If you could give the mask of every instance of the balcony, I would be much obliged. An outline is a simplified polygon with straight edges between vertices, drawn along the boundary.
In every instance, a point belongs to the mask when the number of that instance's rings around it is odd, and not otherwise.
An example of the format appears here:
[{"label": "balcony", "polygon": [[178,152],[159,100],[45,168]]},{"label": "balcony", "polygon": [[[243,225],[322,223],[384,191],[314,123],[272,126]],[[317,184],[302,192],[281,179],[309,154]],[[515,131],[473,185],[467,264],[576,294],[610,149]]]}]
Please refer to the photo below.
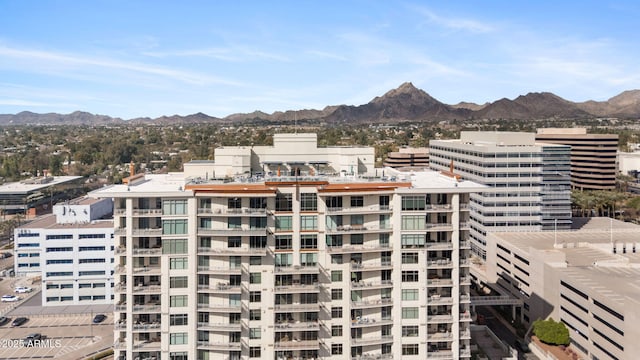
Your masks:
[{"label": "balcony", "polygon": [[134,313],[158,313],[162,310],[160,304],[152,303],[154,304],[150,303],[148,304],[134,305],[132,309],[133,314]]},{"label": "balcony", "polygon": [[451,323],[453,320],[453,316],[450,314],[436,314],[432,315],[428,315],[427,318],[427,323]]},{"label": "balcony", "polygon": [[127,346],[126,340],[125,342],[124,339],[119,339],[121,340],[116,340],[113,345],[114,350],[126,350]]},{"label": "balcony", "polygon": [[243,291],[240,285],[231,285],[224,283],[219,283],[214,285],[213,284],[205,285],[198,285],[198,291],[201,292],[207,291],[222,294],[239,294]]},{"label": "balcony", "polygon": [[461,294],[460,297],[460,303],[470,303],[470,295],[468,294]]},{"label": "balcony", "polygon": [[275,268],[275,272],[278,273],[282,273],[309,274],[317,274],[320,272],[320,268],[317,266],[304,266],[297,265],[293,266],[276,266]]},{"label": "balcony", "polygon": [[428,260],[426,265],[430,268],[452,268],[453,264],[451,260],[452,259],[439,259],[435,260]]},{"label": "balcony", "polygon": [[453,298],[449,296],[442,296],[439,294],[434,294],[429,297],[428,302],[431,305],[448,305],[453,304]]},{"label": "balcony", "polygon": [[276,341],[274,347],[278,350],[285,350],[289,349],[294,350],[310,350],[319,349],[320,346],[318,340],[295,340],[290,341]]},{"label": "balcony", "polygon": [[123,282],[115,284],[114,289],[114,293],[125,292],[127,291],[127,284]]},{"label": "balcony", "polygon": [[126,208],[116,208],[118,209],[114,209],[113,214],[116,216],[121,216],[126,214]]},{"label": "balcony", "polygon": [[230,323],[214,323],[198,322],[198,330],[208,331],[229,332],[237,332],[241,331],[241,324],[239,323],[234,324]]},{"label": "balcony", "polygon": [[162,250],[161,246],[157,246],[159,247],[151,248],[134,248],[132,251],[133,255],[135,256],[154,255],[158,256],[162,254]]},{"label": "balcony", "polygon": [[132,212],[133,216],[150,216],[157,217],[162,215],[162,209],[133,209]]},{"label": "balcony", "polygon": [[468,329],[464,330],[461,330],[460,333],[460,339],[463,340],[467,339],[471,339],[471,331]]},{"label": "balcony", "polygon": [[364,207],[326,207],[326,214],[342,214],[346,215],[353,214],[366,214],[389,213],[393,211],[393,210],[390,206],[386,205],[372,205]]},{"label": "balcony", "polygon": [[351,357],[351,360],[393,360],[393,355],[391,354],[371,354],[368,353],[354,357]]},{"label": "balcony", "polygon": [[119,265],[114,268],[114,274],[118,275],[125,274],[126,272],[126,267],[123,265]]},{"label": "balcony", "polygon": [[426,222],[425,227],[427,231],[451,231],[454,229],[453,228],[452,224],[448,223],[427,223]]},{"label": "balcony", "polygon": [[460,241],[459,244],[460,249],[470,249],[471,247],[471,242],[467,240],[468,241]]},{"label": "balcony", "polygon": [[119,227],[114,229],[114,235],[126,235],[126,228],[124,227]]},{"label": "balcony", "polygon": [[319,325],[317,321],[312,321],[308,322],[295,322],[277,323],[275,326],[275,332],[281,332],[286,331],[284,332],[295,331],[314,331],[319,330]]},{"label": "balcony", "polygon": [[332,246],[327,246],[327,252],[333,254],[354,253],[352,252],[361,253],[374,252],[385,251],[389,251],[391,248],[389,244],[369,244],[365,245],[354,245]]},{"label": "balcony", "polygon": [[471,285],[471,277],[469,276],[462,276],[460,279],[460,285]]},{"label": "balcony", "polygon": [[315,312],[319,311],[319,303],[309,304],[303,304],[297,303],[299,304],[283,304],[275,305],[273,309],[277,312]]},{"label": "balcony", "polygon": [[393,336],[389,335],[384,335],[386,336],[371,337],[365,338],[351,339],[351,344],[354,346],[364,346],[377,345],[386,343],[393,342]]},{"label": "balcony", "polygon": [[220,304],[198,304],[198,309],[202,311],[214,312],[221,313],[240,313],[242,308],[238,303],[238,305]]},{"label": "balcony", "polygon": [[366,300],[360,301],[352,301],[351,304],[351,308],[354,309],[372,308],[391,305],[394,301],[390,298],[385,298],[387,299]]},{"label": "balcony", "polygon": [[428,350],[426,359],[442,359],[440,360],[449,359],[455,359],[451,350],[446,350],[442,349],[444,350],[437,350],[429,351]]},{"label": "balcony", "polygon": [[334,228],[329,227],[325,228],[326,234],[339,234],[362,233],[384,233],[393,231],[391,226],[383,226],[383,227],[376,225],[345,225],[341,226],[338,226]]},{"label": "balcony", "polygon": [[265,216],[270,214],[269,210],[262,208],[217,208],[213,209],[209,208],[198,208],[198,214],[204,215],[225,216],[250,216],[254,217],[259,216]]},{"label": "balcony", "polygon": [[351,285],[352,289],[360,289],[364,290],[375,289],[386,288],[393,287],[393,282],[390,280],[384,280],[380,281],[365,281],[351,282]]},{"label": "balcony", "polygon": [[141,274],[146,275],[160,275],[161,273],[161,267],[159,266],[143,266],[141,267],[134,267],[133,269],[133,273],[139,275]]},{"label": "balcony", "polygon": [[470,322],[472,320],[470,312],[466,311],[462,313],[460,313],[460,319],[461,321]]},{"label": "balcony", "polygon": [[208,274],[231,275],[240,275],[242,272],[242,268],[238,266],[239,267],[220,266],[222,267],[206,266],[198,266],[198,272],[201,274]]},{"label": "balcony", "polygon": [[437,332],[429,333],[427,335],[427,341],[436,342],[447,341],[452,339],[453,335],[451,332],[447,331],[441,331]]},{"label": "balcony", "polygon": [[162,228],[137,228],[132,230],[132,235],[135,236],[152,237],[157,236],[161,236],[162,234]]},{"label": "balcony", "polygon": [[381,270],[392,269],[393,268],[393,264],[389,261],[384,261],[386,262],[374,262],[356,263],[352,263],[351,266],[351,270],[354,271],[376,271]]},{"label": "balcony", "polygon": [[158,321],[153,323],[142,323],[134,324],[133,327],[133,331],[138,331],[142,332],[150,330],[154,330],[159,331],[156,329],[160,329],[161,325]]},{"label": "balcony", "polygon": [[274,292],[277,293],[316,293],[320,291],[319,284],[290,284],[292,285],[287,285],[275,286]]},{"label": "balcony", "polygon": [[[126,252],[126,247],[124,246],[119,246],[115,248],[114,253],[115,255],[119,255],[127,253]],[[122,233],[121,235],[123,235]]]},{"label": "balcony", "polygon": [[359,328],[372,327],[386,325],[392,325],[394,320],[390,317],[383,319],[376,319],[365,317],[357,319],[352,319],[351,324],[351,328]]},{"label": "balcony", "polygon": [[161,347],[161,342],[159,338],[158,338],[146,341],[136,342],[133,347],[134,350],[143,351],[141,350],[148,351],[160,351]]},{"label": "balcony", "polygon": [[158,283],[158,285],[138,285],[133,288],[132,292],[137,294],[146,293],[161,293],[161,287]]},{"label": "balcony", "polygon": [[427,286],[432,287],[441,287],[452,286],[453,284],[453,280],[451,279],[429,278],[431,279],[427,279]]},{"label": "balcony", "polygon": [[[250,256],[266,256],[267,251],[266,248],[218,248],[202,247],[198,247],[198,253],[202,255],[225,256],[243,256],[241,255]],[[243,232],[242,235],[246,235]]]},{"label": "balcony", "polygon": [[251,228],[247,226],[235,228],[221,228],[217,229],[198,227],[198,235],[203,236],[263,236],[267,234],[267,228]]},{"label": "balcony", "polygon": [[453,243],[449,242],[426,242],[426,248],[429,250],[452,250],[453,248]]},{"label": "balcony", "polygon": [[223,351],[237,351],[241,350],[241,343],[237,342],[233,343],[227,342],[218,342],[198,341],[197,345],[198,349],[204,350]]}]

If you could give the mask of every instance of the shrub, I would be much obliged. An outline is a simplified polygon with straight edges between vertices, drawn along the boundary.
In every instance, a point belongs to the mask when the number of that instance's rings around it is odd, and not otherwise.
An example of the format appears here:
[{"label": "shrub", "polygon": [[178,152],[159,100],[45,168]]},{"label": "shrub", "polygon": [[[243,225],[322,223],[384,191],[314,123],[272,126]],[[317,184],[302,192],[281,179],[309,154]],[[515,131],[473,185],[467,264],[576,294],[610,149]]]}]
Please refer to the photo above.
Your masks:
[{"label": "shrub", "polygon": [[557,322],[552,319],[544,320],[539,319],[534,322],[533,327],[533,332],[542,342],[553,345],[568,345],[570,342],[569,332],[566,326],[561,322]]}]

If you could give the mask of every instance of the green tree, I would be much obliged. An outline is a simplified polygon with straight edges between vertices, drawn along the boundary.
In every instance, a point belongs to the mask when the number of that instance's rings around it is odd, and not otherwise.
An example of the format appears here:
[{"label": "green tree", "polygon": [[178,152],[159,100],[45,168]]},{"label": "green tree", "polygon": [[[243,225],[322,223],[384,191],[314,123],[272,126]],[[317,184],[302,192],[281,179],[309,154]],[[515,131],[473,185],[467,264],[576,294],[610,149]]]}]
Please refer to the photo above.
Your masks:
[{"label": "green tree", "polygon": [[561,322],[557,322],[552,319],[545,320],[537,319],[533,324],[533,332],[542,342],[553,345],[568,345],[570,341],[569,331],[565,325]]}]

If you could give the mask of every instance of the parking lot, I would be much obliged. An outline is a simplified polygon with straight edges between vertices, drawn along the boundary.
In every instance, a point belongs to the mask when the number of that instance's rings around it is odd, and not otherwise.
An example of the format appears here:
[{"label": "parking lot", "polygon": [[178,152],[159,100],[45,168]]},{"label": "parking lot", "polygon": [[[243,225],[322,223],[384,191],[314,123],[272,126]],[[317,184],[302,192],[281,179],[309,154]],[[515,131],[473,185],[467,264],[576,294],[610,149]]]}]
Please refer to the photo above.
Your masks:
[{"label": "parking lot", "polygon": [[[10,323],[0,326],[0,359],[80,359],[89,354],[111,346],[113,342],[113,320],[111,314],[107,314],[107,319],[99,324],[93,324],[91,314],[77,314],[67,315],[60,314],[34,317],[26,316],[30,319],[23,325],[18,327],[11,327]],[[33,333],[39,333],[45,336],[45,340],[37,343],[31,348],[18,341]]]}]

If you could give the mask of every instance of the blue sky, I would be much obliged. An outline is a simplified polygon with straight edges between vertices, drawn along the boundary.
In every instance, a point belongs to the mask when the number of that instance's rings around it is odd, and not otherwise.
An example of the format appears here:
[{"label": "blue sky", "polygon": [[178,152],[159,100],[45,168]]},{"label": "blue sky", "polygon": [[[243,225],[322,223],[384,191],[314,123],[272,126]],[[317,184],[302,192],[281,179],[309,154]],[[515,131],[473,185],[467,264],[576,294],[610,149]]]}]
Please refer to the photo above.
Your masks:
[{"label": "blue sky", "polygon": [[128,119],[141,116],[184,115],[200,112],[221,117],[234,113],[261,110],[269,113],[281,110],[315,108],[340,104],[361,105],[408,80],[442,102],[453,104],[463,100],[481,103],[546,90],[572,101],[605,100],[625,90],[640,88],[640,40],[639,31],[640,6],[638,1],[377,1],[156,1],[0,0],[0,113],[16,113],[22,111],[67,113],[78,110]]}]

